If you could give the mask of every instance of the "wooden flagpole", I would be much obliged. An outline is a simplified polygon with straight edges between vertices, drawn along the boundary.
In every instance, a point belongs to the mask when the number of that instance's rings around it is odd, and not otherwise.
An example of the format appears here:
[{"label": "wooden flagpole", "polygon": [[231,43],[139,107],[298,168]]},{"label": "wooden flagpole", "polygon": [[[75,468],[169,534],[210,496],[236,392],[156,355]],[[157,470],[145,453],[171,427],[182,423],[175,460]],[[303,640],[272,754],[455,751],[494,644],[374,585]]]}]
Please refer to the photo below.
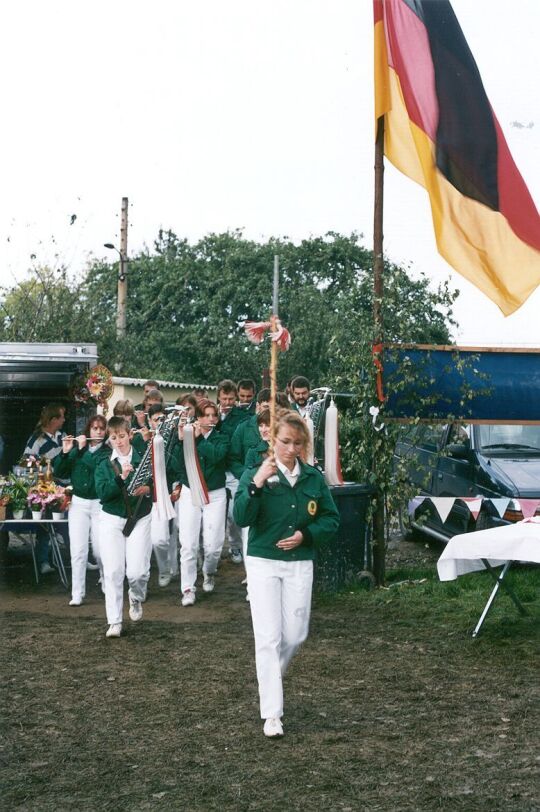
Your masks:
[{"label": "wooden flagpole", "polygon": [[[375,147],[374,176],[374,220],[373,243],[373,308],[374,346],[382,344],[383,336],[382,305],[384,293],[383,271],[384,267],[383,254],[383,203],[384,181],[384,115],[378,119]],[[385,577],[385,543],[384,498],[381,488],[377,486],[374,519],[373,571],[378,587],[384,584]],[[377,460],[375,454],[372,463],[372,470],[377,481]]]}]

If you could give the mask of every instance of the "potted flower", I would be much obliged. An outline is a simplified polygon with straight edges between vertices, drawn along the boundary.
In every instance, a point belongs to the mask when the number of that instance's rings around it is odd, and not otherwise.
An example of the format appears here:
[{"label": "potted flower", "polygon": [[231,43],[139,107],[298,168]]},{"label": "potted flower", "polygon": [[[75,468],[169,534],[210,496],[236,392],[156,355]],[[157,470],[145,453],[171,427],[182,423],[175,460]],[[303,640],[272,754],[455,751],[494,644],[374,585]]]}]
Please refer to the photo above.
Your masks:
[{"label": "potted flower", "polygon": [[9,496],[9,503],[14,519],[22,519],[27,505],[28,488],[24,479],[11,475],[8,477],[8,484],[3,493]]},{"label": "potted flower", "polygon": [[52,519],[57,521],[64,519],[64,512],[67,506],[66,492],[64,487],[59,486],[55,486],[55,490],[45,497],[44,503],[51,511],[52,515]]},{"label": "potted flower", "polygon": [[31,488],[28,493],[27,500],[28,505],[31,511],[33,520],[40,520],[42,517],[43,503],[44,495],[36,488]]}]

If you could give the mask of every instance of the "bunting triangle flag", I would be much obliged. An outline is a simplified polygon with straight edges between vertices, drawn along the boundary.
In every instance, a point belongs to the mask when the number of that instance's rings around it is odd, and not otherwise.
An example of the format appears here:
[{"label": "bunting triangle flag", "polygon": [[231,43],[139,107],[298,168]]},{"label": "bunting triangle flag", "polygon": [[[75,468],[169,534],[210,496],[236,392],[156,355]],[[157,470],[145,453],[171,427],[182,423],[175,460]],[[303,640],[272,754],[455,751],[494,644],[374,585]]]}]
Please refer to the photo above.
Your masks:
[{"label": "bunting triangle flag", "polygon": [[540,504],[540,499],[520,499],[519,501],[522,513],[524,518],[530,518],[534,516],[538,507]]},{"label": "bunting triangle flag", "polygon": [[465,502],[471,514],[476,521],[480,512],[482,506],[483,498],[481,497],[460,497],[461,501]]},{"label": "bunting triangle flag", "polygon": [[435,508],[443,524],[445,522],[455,503],[456,499],[455,497],[431,497],[431,501]]},{"label": "bunting triangle flag", "polygon": [[489,500],[495,509],[500,518],[503,517],[510,502],[510,498],[492,498]]}]

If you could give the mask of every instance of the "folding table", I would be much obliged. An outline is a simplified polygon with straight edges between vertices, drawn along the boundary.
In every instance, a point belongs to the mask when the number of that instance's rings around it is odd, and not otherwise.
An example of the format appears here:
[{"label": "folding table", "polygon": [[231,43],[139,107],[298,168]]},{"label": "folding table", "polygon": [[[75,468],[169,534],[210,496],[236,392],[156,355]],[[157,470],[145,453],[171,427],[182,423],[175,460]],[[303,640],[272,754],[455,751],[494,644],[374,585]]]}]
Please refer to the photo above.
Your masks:
[{"label": "folding table", "polygon": [[66,589],[69,588],[67,576],[54,526],[60,524],[67,524],[68,519],[52,520],[42,519],[38,520],[26,519],[7,519],[0,522],[0,529],[4,528],[9,531],[16,524],[18,532],[31,534],[31,547],[36,583],[39,583],[39,573],[37,563],[35,548],[35,539],[33,531],[37,526],[41,526],[48,534],[51,546],[53,564],[58,571],[61,582]]},{"label": "folding table", "polygon": [[[524,607],[505,581],[506,574],[513,562],[540,563],[540,517],[534,517],[498,528],[492,528],[454,536],[447,544],[437,563],[438,574],[441,581],[455,580],[458,576],[475,571],[488,570],[494,579],[495,584],[472,635],[477,636],[501,586],[504,589],[522,614],[526,614]],[[502,566],[502,570],[498,575],[493,568]]]}]

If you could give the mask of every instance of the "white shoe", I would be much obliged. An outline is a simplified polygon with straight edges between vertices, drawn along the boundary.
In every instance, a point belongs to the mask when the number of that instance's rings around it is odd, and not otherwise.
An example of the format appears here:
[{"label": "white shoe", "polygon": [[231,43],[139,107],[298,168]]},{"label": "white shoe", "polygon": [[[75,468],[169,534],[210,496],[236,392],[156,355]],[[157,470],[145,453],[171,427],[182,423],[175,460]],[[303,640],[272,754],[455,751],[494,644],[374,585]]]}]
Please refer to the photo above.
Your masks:
[{"label": "white shoe", "polygon": [[183,594],[181,602],[182,606],[186,607],[194,605],[196,598],[194,590],[187,589]]},{"label": "white shoe", "polygon": [[42,565],[41,563],[40,572],[42,575],[49,574],[54,572],[54,568],[47,562],[44,562]]},{"label": "white shoe", "polygon": [[203,582],[203,588],[202,586],[204,592],[209,593],[213,592],[215,587],[215,576],[212,574],[205,574]]},{"label": "white shoe", "polygon": [[239,550],[231,550],[230,556],[230,560],[235,564],[241,564],[243,561],[242,552]]},{"label": "white shoe", "polygon": [[77,598],[73,597],[69,602],[69,606],[78,606],[82,605],[83,601],[83,599],[81,598]]},{"label": "white shoe", "polygon": [[271,738],[276,738],[284,736],[283,727],[280,719],[276,717],[272,717],[265,720],[263,731],[265,736]]},{"label": "white shoe", "polygon": [[163,575],[159,575],[158,579],[158,583],[159,587],[165,587],[169,585],[171,581],[171,576],[170,574],[167,574]]},{"label": "white shoe", "polygon": [[106,638],[120,638],[122,631],[122,624],[119,623],[115,624],[111,624],[108,629],[106,633]]},{"label": "white shoe", "polygon": [[137,622],[141,620],[143,616],[143,612],[142,605],[141,601],[135,599],[130,596],[129,599],[129,617],[133,622]]}]

